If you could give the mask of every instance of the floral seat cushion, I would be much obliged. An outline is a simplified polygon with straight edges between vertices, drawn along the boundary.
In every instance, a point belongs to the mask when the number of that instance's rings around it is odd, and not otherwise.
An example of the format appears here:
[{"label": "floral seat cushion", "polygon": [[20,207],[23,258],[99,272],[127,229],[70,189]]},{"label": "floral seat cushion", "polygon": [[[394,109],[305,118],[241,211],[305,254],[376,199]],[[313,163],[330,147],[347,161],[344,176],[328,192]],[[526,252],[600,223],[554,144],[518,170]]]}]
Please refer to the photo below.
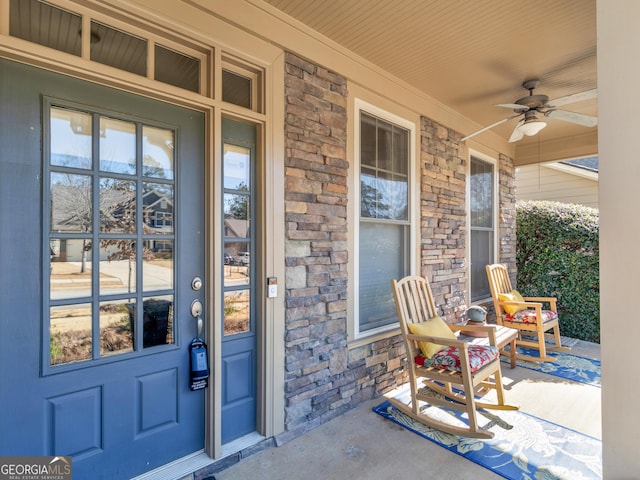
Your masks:
[{"label": "floral seat cushion", "polygon": [[[536,324],[536,309],[526,309],[524,310],[519,310],[512,314],[508,314],[508,313],[504,315],[505,320],[513,322],[529,323]],[[542,310],[542,319],[543,323],[553,320],[557,317],[557,312],[550,310]]]},{"label": "floral seat cushion", "polygon": [[[426,358],[421,355],[416,356],[415,361],[418,365],[426,367],[432,366],[438,368],[453,371],[460,371],[460,355],[457,347],[446,347],[436,352],[431,358]],[[499,351],[497,347],[493,346],[468,345],[468,353],[471,373],[473,373],[499,357]]]}]

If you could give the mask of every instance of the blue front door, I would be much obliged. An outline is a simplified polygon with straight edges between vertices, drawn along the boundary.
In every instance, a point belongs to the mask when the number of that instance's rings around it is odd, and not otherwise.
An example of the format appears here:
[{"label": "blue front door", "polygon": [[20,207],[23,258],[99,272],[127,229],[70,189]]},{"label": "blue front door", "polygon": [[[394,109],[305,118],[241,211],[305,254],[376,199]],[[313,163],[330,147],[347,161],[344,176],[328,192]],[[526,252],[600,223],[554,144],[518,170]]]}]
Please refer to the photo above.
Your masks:
[{"label": "blue front door", "polygon": [[190,391],[188,345],[196,333],[196,321],[190,313],[192,300],[204,302],[203,290],[194,279],[205,281],[204,238],[204,114],[5,60],[0,60],[0,230],[1,234],[0,359],[0,455],[72,455],[74,478],[131,478],[204,448],[204,390]]}]

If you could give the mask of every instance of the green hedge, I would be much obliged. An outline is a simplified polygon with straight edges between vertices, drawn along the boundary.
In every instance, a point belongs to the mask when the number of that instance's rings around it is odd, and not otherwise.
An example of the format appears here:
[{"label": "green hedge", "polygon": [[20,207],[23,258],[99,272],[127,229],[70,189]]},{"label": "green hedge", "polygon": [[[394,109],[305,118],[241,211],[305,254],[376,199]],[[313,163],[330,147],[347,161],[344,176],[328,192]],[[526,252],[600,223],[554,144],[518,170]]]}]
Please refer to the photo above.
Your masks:
[{"label": "green hedge", "polygon": [[558,309],[561,335],[598,343],[600,339],[599,300],[599,214],[597,209],[577,205],[554,202],[522,201],[516,203],[517,235],[517,289],[525,296],[555,296],[558,300]]}]

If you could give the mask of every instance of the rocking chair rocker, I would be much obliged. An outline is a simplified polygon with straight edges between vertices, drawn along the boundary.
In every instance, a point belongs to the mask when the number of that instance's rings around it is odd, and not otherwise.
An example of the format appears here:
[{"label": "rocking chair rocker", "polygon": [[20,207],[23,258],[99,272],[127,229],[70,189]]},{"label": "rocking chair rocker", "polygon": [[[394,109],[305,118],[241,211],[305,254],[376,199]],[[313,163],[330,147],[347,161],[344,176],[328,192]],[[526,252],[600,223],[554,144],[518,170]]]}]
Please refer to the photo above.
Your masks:
[{"label": "rocking chair rocker", "polygon": [[[495,436],[492,432],[480,429],[475,412],[479,408],[517,411],[518,407],[506,404],[498,349],[496,345],[495,326],[449,326],[438,316],[433,296],[427,279],[419,276],[409,276],[397,281],[392,279],[391,284],[407,356],[412,402],[408,405],[396,399],[389,399],[394,406],[419,422],[438,430],[460,436],[486,439]],[[468,413],[468,426],[453,425],[431,417],[421,410],[420,402]],[[454,332],[459,330],[487,332],[489,341],[489,346],[470,345],[458,339]],[[475,394],[486,393],[486,389],[496,389],[497,403],[487,403],[476,400]],[[422,389],[422,385],[426,385],[428,390]]]}]

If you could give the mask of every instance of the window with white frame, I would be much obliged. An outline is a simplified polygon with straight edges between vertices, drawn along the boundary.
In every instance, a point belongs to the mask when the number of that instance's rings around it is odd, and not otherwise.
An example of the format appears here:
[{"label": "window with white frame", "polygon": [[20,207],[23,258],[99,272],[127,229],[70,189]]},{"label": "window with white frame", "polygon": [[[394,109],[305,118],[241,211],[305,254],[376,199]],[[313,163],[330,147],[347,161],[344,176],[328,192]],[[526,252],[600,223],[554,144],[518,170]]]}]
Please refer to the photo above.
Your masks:
[{"label": "window with white frame", "polygon": [[357,335],[369,334],[381,330],[396,323],[397,319],[390,284],[392,278],[400,278],[410,273],[411,229],[410,194],[411,169],[413,150],[414,124],[383,115],[379,111],[374,114],[361,108],[358,112],[359,124],[359,151],[360,169],[359,174],[360,190],[359,194],[360,204],[358,243],[358,273],[357,286],[358,310]]},{"label": "window with white frame", "polygon": [[470,216],[470,281],[471,303],[491,296],[485,266],[494,262],[496,245],[495,210],[496,195],[495,190],[495,168],[493,163],[472,156],[470,163],[469,188]]}]

